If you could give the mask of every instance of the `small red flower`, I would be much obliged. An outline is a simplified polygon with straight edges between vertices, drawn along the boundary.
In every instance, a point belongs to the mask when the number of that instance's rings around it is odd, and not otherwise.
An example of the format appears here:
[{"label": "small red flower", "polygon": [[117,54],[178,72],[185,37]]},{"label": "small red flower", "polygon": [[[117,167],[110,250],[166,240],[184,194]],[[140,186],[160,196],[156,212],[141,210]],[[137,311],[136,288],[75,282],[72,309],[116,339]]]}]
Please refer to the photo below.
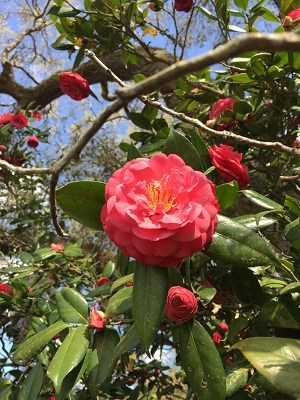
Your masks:
[{"label": "small red flower", "polygon": [[36,110],[37,111],[33,111],[32,115],[35,120],[39,120],[39,122],[42,118],[42,113],[40,111]]},{"label": "small red flower", "polygon": [[183,287],[179,286],[174,286],[169,289],[165,306],[165,311],[167,315],[172,322],[185,322],[191,319],[195,314],[197,312],[198,306],[197,300],[194,294],[189,290]]},{"label": "small red flower", "polygon": [[201,90],[200,88],[199,88],[195,88],[191,90],[191,93],[193,94],[197,94],[202,91]]},{"label": "small red flower", "polygon": [[187,12],[191,11],[191,10],[193,6],[193,0],[175,0],[174,4],[175,6],[175,10],[181,12]]},{"label": "small red flower", "polygon": [[210,113],[209,114],[209,120],[213,120],[217,118],[221,113],[228,110],[233,112],[233,108],[236,100],[233,98],[227,97],[229,98],[223,98],[212,104]]},{"label": "small red flower", "polygon": [[33,135],[29,137],[26,142],[28,146],[28,147],[35,148],[39,145],[39,141],[37,137],[34,135]]},{"label": "small red flower", "polygon": [[21,129],[27,126],[28,122],[28,118],[23,114],[22,113],[18,113],[16,114],[12,114],[10,121],[11,125],[12,125],[17,128]]},{"label": "small red flower", "polygon": [[4,125],[5,124],[10,123],[11,119],[11,118],[13,114],[9,113],[5,113],[5,114],[0,115],[0,127]]},{"label": "small red flower", "polygon": [[1,153],[7,150],[6,146],[5,146],[1,144],[0,145],[0,151]]},{"label": "small red flower", "polygon": [[241,163],[242,158],[242,154],[235,151],[232,146],[221,144],[220,146],[214,145],[208,149],[212,163],[215,167],[218,173],[223,177],[226,182],[229,182],[233,180],[237,181],[240,189],[246,188],[249,184],[248,168]]},{"label": "small red flower", "polygon": [[56,396],[54,395],[50,395],[47,400],[56,400]]},{"label": "small red flower", "polygon": [[62,92],[70,97],[74,100],[80,101],[81,100],[88,97],[90,93],[90,89],[88,81],[77,73],[75,72],[61,72],[59,80],[59,86]]},{"label": "small red flower", "polygon": [[299,147],[300,145],[300,139],[296,139],[292,144],[292,147]]},{"label": "small red flower", "polygon": [[96,283],[96,287],[98,287],[110,281],[107,277],[100,277],[97,281]]},{"label": "small red flower", "polygon": [[1,283],[3,284],[0,284],[0,292],[4,293],[8,293],[11,292],[12,289],[10,285],[5,283]]},{"label": "small red flower", "polygon": [[97,311],[95,306],[93,306],[89,321],[89,326],[94,328],[97,329],[101,329],[105,328],[106,324],[106,318],[105,314],[101,311]]},{"label": "small red flower", "polygon": [[222,337],[220,333],[218,331],[214,331],[216,332],[213,332],[212,337],[213,342],[217,345],[219,345],[221,341]]},{"label": "small red flower", "polygon": [[64,251],[65,247],[63,244],[59,243],[55,244],[56,243],[52,243],[50,247],[51,249],[52,250],[60,252]]},{"label": "small red flower", "polygon": [[[300,23],[300,12],[300,8],[293,10],[285,16],[283,23],[283,25],[286,29],[287,30],[290,28],[297,28]],[[298,20],[299,18],[299,22],[295,20]],[[295,21],[297,22],[294,23],[292,22]]]},{"label": "small red flower", "polygon": [[218,328],[220,331],[225,333],[226,332],[227,332],[229,327],[228,326],[226,322],[221,322],[218,326]]}]

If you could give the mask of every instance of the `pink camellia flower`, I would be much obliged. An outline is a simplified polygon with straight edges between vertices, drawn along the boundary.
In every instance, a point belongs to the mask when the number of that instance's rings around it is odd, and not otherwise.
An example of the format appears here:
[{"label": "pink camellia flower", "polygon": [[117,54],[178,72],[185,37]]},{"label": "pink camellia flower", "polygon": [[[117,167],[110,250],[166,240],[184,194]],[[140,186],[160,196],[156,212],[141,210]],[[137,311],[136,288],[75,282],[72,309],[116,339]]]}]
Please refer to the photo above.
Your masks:
[{"label": "pink camellia flower", "polygon": [[223,177],[226,182],[229,182],[233,180],[237,181],[240,189],[246,188],[249,184],[249,180],[248,169],[245,165],[241,164],[242,154],[235,151],[232,146],[221,144],[220,146],[214,145],[208,149],[212,163],[215,167],[218,173]]},{"label": "pink camellia flower", "polygon": [[170,288],[167,295],[167,299],[165,305],[165,312],[169,319],[173,322],[179,322],[183,323],[189,320],[194,316],[198,309],[198,305],[197,300],[194,294],[189,290],[183,287],[179,286],[175,286]]},{"label": "pink camellia flower", "polygon": [[227,332],[229,328],[228,329],[228,324],[225,322],[221,322],[218,326],[219,331],[223,332],[223,333]]},{"label": "pink camellia flower", "polygon": [[227,110],[232,111],[236,100],[233,98],[227,97],[229,98],[224,98],[220,99],[211,105],[211,109],[209,115],[209,120],[213,120],[217,118],[221,113]]},{"label": "pink camellia flower", "polygon": [[6,151],[7,149],[5,145],[0,144],[0,151],[1,153]]},{"label": "pink camellia flower", "polygon": [[11,125],[12,125],[17,128],[21,129],[27,126],[28,123],[28,119],[24,114],[20,113],[15,113],[17,114],[12,114],[10,121]]},{"label": "pink camellia flower", "polygon": [[217,345],[219,345],[221,341],[222,337],[220,333],[221,332],[216,331],[214,333],[213,331],[212,338],[213,342]]},{"label": "pink camellia flower", "polygon": [[5,114],[0,115],[0,127],[8,123],[10,123],[11,119],[11,118],[13,114],[9,113],[5,113]]},{"label": "pink camellia flower", "polygon": [[97,280],[96,285],[96,287],[98,287],[104,284],[109,282],[110,280],[106,277],[101,277]]},{"label": "pink camellia flower", "polygon": [[174,3],[176,12],[177,11],[182,12],[182,11],[187,12],[191,11],[191,10],[193,6],[193,0],[175,0]]},{"label": "pink camellia flower", "polygon": [[37,137],[34,135],[33,135],[29,137],[26,142],[28,146],[28,147],[35,148],[39,145],[39,141]]},{"label": "pink camellia flower", "polygon": [[8,293],[11,292],[12,289],[10,285],[6,283],[2,283],[1,285],[0,283],[0,292],[4,293]]},{"label": "pink camellia flower", "polygon": [[101,329],[105,328],[106,322],[106,318],[105,314],[101,311],[97,311],[95,306],[93,306],[89,321],[89,326],[94,328],[97,329]]},{"label": "pink camellia flower", "polygon": [[65,247],[63,244],[59,243],[55,244],[57,243],[52,243],[50,247],[51,249],[52,250],[60,252],[64,251]]},{"label": "pink camellia flower", "polygon": [[62,92],[70,97],[74,100],[80,101],[81,100],[88,97],[90,93],[90,89],[88,81],[76,72],[61,72],[59,80],[59,86]]},{"label": "pink camellia flower", "polygon": [[[300,8],[293,10],[285,16],[283,23],[283,25],[286,29],[287,30],[290,28],[294,29],[295,28],[300,24]],[[295,22],[295,23],[292,22],[296,21]]]},{"label": "pink camellia flower", "polygon": [[177,266],[184,258],[203,250],[205,246],[211,239],[217,224],[217,215],[219,207],[215,194],[214,184],[202,173],[187,166],[181,158],[175,154],[167,155],[159,153],[149,159],[139,158],[130,161],[114,173],[106,185],[105,195],[106,202],[101,212],[101,218],[105,231],[109,237],[125,255],[132,257],[143,263],[167,267]]}]

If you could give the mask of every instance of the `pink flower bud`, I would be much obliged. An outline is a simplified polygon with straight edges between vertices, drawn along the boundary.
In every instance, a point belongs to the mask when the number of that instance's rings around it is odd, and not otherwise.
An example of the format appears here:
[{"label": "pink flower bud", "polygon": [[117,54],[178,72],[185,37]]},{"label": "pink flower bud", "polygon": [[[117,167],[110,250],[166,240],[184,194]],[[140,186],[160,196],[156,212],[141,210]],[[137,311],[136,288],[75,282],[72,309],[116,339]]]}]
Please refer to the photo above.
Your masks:
[{"label": "pink flower bud", "polygon": [[100,277],[97,281],[96,283],[96,287],[98,287],[110,281],[107,277]]},{"label": "pink flower bud", "polygon": [[224,333],[228,331],[228,326],[226,322],[222,322],[218,325],[218,329],[222,332],[224,332]]},{"label": "pink flower bud", "polygon": [[197,300],[194,294],[189,290],[183,287],[179,286],[174,286],[169,289],[165,306],[165,311],[167,315],[172,322],[185,322],[191,319],[196,313],[198,309],[198,305]]},{"label": "pink flower bud", "polygon": [[70,97],[74,100],[80,101],[81,100],[88,97],[90,93],[90,89],[88,81],[76,72],[61,72],[59,80],[59,86],[62,92]]},{"label": "pink flower bud", "polygon": [[52,243],[50,247],[51,249],[52,250],[60,252],[64,251],[65,247],[63,244],[59,243],[55,244],[56,243]]},{"label": "pink flower bud", "polygon": [[107,321],[105,314],[101,311],[97,311],[95,306],[93,306],[89,321],[89,326],[94,328],[97,329],[101,329],[105,328],[106,324],[106,319]]},{"label": "pink flower bud", "polygon": [[29,137],[26,142],[28,146],[28,147],[35,148],[39,145],[39,141],[37,137],[34,135],[33,135]]},{"label": "pink flower bud", "polygon": [[221,332],[216,331],[214,333],[213,331],[212,338],[213,342],[217,345],[219,345],[221,341],[222,337],[220,333]]}]

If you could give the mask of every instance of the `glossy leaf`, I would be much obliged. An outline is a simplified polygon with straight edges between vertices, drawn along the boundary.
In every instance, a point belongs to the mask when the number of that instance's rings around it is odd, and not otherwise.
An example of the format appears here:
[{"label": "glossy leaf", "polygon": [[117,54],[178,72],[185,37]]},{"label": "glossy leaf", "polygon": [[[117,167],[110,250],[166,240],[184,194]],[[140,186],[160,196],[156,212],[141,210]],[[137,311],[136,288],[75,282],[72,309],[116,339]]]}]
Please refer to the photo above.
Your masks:
[{"label": "glossy leaf", "polygon": [[267,241],[259,235],[244,225],[240,224],[229,218],[223,216],[219,216],[219,221],[211,243],[204,252],[215,261],[220,263],[222,265],[244,267],[249,267],[278,264],[278,261]]},{"label": "glossy leaf", "polygon": [[70,326],[62,321],[57,321],[57,322],[45,329],[30,337],[20,344],[14,354],[13,358],[14,362],[24,361],[29,360],[33,358],[42,351],[54,336],[61,331]]},{"label": "glossy leaf", "polygon": [[232,366],[226,370],[226,398],[228,398],[232,396],[240,389],[244,387],[248,380],[248,368],[232,365],[234,366]]},{"label": "glossy leaf", "polygon": [[292,315],[289,309],[282,303],[275,300],[270,300],[261,307],[259,315],[262,320],[266,323],[274,327],[287,328],[296,329],[300,329],[300,318],[298,319]]},{"label": "glossy leaf", "polygon": [[120,341],[116,347],[114,351],[114,357],[117,358],[124,353],[130,351],[139,345],[140,343],[138,336],[136,332],[135,325],[133,324],[125,334]]},{"label": "glossy leaf", "polygon": [[216,190],[217,198],[222,212],[223,211],[234,204],[237,198],[238,192],[239,187],[236,181],[232,181],[234,182],[225,183],[220,185],[216,187]]},{"label": "glossy leaf", "polygon": [[107,328],[100,331],[97,331],[94,337],[94,349],[91,358],[90,362],[88,378],[88,386],[93,396],[96,397],[98,391],[101,386],[105,380],[110,374],[114,370],[115,362],[112,356],[114,353],[114,351],[119,342],[119,336],[116,330]]},{"label": "glossy leaf", "polygon": [[100,220],[100,213],[105,201],[104,195],[105,185],[104,183],[91,181],[78,181],[69,183],[57,190],[56,195],[57,202],[64,212],[72,218],[83,225],[96,230],[102,230],[102,224]]},{"label": "glossy leaf", "polygon": [[246,189],[248,190],[241,190],[240,193],[241,193],[248,198],[251,202],[264,208],[270,210],[276,210],[280,211],[284,208],[279,204],[270,199],[263,195],[252,190]]},{"label": "glossy leaf", "polygon": [[133,273],[122,277],[113,282],[112,286],[111,287],[111,293],[112,293],[116,290],[125,285],[130,281],[133,282],[134,278],[134,274]]},{"label": "glossy leaf", "polygon": [[86,354],[88,347],[89,343],[85,336],[87,328],[86,326],[79,326],[70,332],[65,339],[55,354],[49,366],[47,373],[48,376],[52,381],[56,390],[59,394],[63,380],[67,375],[72,370],[82,361]]},{"label": "glossy leaf", "polygon": [[246,226],[252,230],[254,231],[258,231],[272,225],[278,221],[278,218],[271,216],[265,217],[267,216],[262,216],[261,218],[257,219],[255,215],[249,214],[245,215],[233,218],[233,220],[241,224]]},{"label": "glossy leaf", "polygon": [[284,295],[284,294],[297,292],[300,293],[300,282],[294,282],[289,284],[281,290],[280,295]]},{"label": "glossy leaf", "polygon": [[136,330],[141,343],[145,349],[147,348],[153,339],[155,334],[156,329],[162,318],[163,312],[168,290],[168,273],[167,268],[162,268],[154,266],[137,263],[136,266],[134,275],[133,298],[133,316]]},{"label": "glossy leaf", "polygon": [[172,154],[176,154],[182,158],[186,164],[192,167],[193,169],[201,171],[202,167],[201,157],[200,157],[198,152],[190,141],[183,135],[174,130],[175,129],[171,130],[163,149],[163,153],[168,154],[166,155]]},{"label": "glossy leaf", "polygon": [[86,301],[82,295],[74,289],[70,288],[63,288],[61,291],[56,293],[56,304],[60,317],[66,322],[71,323],[86,324],[88,319],[88,305]]},{"label": "glossy leaf", "polygon": [[119,315],[124,314],[132,309],[132,296],[133,288],[132,286],[130,287],[126,287],[120,290],[111,297],[108,302],[105,312],[108,318],[112,316],[116,316]]},{"label": "glossy leaf", "polygon": [[248,360],[258,371],[262,375],[276,387],[278,391],[293,397],[300,397],[300,382],[299,378],[300,364],[300,341],[294,339],[270,337],[256,337],[252,338],[249,338],[235,344],[232,348],[239,349]]},{"label": "glossy leaf", "polygon": [[128,148],[127,153],[127,161],[130,161],[137,158],[141,158],[142,156],[140,152],[136,146],[135,146],[131,143]]},{"label": "glossy leaf", "polygon": [[251,270],[246,268],[233,267],[231,271],[230,278],[231,284],[234,292],[236,296],[242,303],[260,305],[264,299],[262,290],[257,278]]},{"label": "glossy leaf", "polygon": [[192,389],[201,400],[221,400],[225,399],[225,375],[221,359],[215,346],[206,330],[196,321],[191,321],[184,324],[180,327],[179,344],[181,359],[181,363],[187,377],[187,379]]},{"label": "glossy leaf", "polygon": [[44,373],[43,369],[40,363],[37,363],[31,370],[28,375],[25,379],[21,387],[17,397],[17,400],[37,400],[39,396],[39,393],[43,385]]}]

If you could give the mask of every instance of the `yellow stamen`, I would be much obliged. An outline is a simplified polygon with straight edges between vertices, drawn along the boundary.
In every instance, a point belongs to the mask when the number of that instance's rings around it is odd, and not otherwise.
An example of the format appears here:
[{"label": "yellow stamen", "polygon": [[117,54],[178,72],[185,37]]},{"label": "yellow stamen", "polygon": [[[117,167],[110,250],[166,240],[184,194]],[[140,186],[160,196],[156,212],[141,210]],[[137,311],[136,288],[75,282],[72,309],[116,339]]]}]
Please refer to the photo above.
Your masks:
[{"label": "yellow stamen", "polygon": [[147,189],[146,194],[148,201],[149,207],[153,209],[154,208],[159,204],[163,204],[164,208],[164,211],[167,212],[173,207],[175,198],[172,195],[172,189],[168,188],[165,188],[163,182],[159,181],[155,181],[147,184]]}]

